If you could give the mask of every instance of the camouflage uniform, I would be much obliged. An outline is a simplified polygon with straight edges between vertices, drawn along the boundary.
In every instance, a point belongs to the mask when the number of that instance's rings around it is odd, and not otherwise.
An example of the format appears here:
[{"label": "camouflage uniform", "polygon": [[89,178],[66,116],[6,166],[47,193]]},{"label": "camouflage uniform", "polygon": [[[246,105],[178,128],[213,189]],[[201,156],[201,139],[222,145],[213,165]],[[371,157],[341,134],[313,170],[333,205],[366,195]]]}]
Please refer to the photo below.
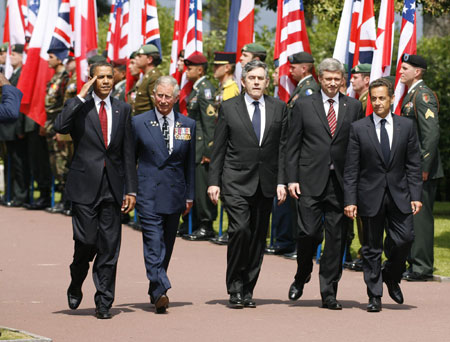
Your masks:
[{"label": "camouflage uniform", "polygon": [[113,90],[111,93],[111,97],[113,97],[119,100],[124,101],[125,101],[126,85],[126,78],[115,85]]},{"label": "camouflage uniform", "polygon": [[162,75],[158,69],[153,68],[144,75],[142,79],[137,82],[136,87],[136,95],[134,101],[132,101],[132,115],[136,115],[141,114],[154,108],[154,104],[151,96],[153,93],[155,83],[158,78]]},{"label": "camouflage uniform", "polygon": [[295,102],[299,97],[309,96],[320,91],[320,87],[313,77],[312,75],[309,75],[300,80],[296,88],[292,94],[287,104],[290,112]]}]

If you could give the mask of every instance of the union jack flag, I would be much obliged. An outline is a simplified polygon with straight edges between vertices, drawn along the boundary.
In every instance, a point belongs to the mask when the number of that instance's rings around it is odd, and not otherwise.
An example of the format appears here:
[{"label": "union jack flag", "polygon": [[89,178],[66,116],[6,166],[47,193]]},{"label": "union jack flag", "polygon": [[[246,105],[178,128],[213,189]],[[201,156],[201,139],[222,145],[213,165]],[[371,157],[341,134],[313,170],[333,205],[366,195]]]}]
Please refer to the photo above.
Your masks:
[{"label": "union jack flag", "polygon": [[144,39],[145,44],[152,44],[158,47],[161,56],[162,56],[162,52],[160,38],[159,21],[158,23],[157,5],[156,0],[145,0],[145,6],[143,10],[143,28],[145,28],[143,33]]},{"label": "union jack flag", "polygon": [[55,28],[49,49],[54,50],[60,51],[60,59],[64,60],[68,56],[69,50],[73,45],[73,32],[71,23],[70,19],[71,11],[70,0],[62,0],[59,8],[58,15]]},{"label": "union jack flag", "polygon": [[108,58],[111,60],[115,60],[121,58],[125,58],[129,57],[129,53],[127,43],[128,43],[130,3],[129,0],[116,0],[111,7],[109,30],[107,40],[107,46]]},{"label": "union jack flag", "polygon": [[304,15],[303,0],[278,0],[277,26],[275,44],[274,59],[279,61],[279,82],[278,95],[281,100],[288,102],[290,95],[294,90],[296,86],[295,81],[290,77],[288,57],[296,53],[305,52],[311,53],[306,27]]},{"label": "union jack flag", "polygon": [[405,0],[402,15],[402,22],[400,34],[398,53],[395,86],[394,114],[400,114],[403,99],[407,92],[407,88],[404,84],[400,82],[400,72],[403,54],[407,53],[410,54],[416,54],[417,49],[416,42],[416,5],[415,0]]}]

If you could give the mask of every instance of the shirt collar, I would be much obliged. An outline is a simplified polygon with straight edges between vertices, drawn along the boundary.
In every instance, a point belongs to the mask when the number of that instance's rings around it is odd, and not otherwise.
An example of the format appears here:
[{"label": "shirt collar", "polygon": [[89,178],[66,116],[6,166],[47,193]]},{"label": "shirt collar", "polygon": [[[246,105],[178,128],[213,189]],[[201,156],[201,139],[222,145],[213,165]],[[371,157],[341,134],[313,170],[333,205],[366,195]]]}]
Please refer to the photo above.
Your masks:
[{"label": "shirt collar", "polygon": [[197,87],[197,85],[207,76],[205,75],[200,78],[194,83],[193,87]]},{"label": "shirt collar", "polygon": [[[375,126],[377,126],[380,122],[383,119],[375,113],[373,113],[373,117]],[[391,126],[393,123],[393,119],[391,111],[385,118],[388,124],[389,123]]]},{"label": "shirt collar", "polygon": [[105,102],[105,106],[111,108],[111,105],[110,94],[103,100],[97,96],[97,95],[94,90],[92,93],[92,96],[97,107],[99,105],[101,101],[103,101]]},{"label": "shirt collar", "polygon": [[305,77],[300,80],[297,85],[299,85],[306,81],[307,79],[312,78],[312,75],[309,75]]},{"label": "shirt collar", "polygon": [[[166,117],[169,123],[174,122],[174,113],[173,108],[172,110]],[[158,120],[159,121],[163,120],[164,115],[163,115],[159,112],[157,108],[155,108],[155,112]]]},{"label": "shirt collar", "polygon": [[255,100],[246,93],[245,92],[244,98],[247,105],[252,104],[254,103],[252,102],[258,101],[261,106],[265,106],[264,95],[259,98],[259,100]]},{"label": "shirt collar", "polygon": [[421,79],[419,80],[412,85],[408,90],[408,94],[409,93],[418,85],[422,82],[424,81]]},{"label": "shirt collar", "polygon": [[321,92],[323,103],[325,103],[330,99],[334,100],[334,103],[338,104],[339,102],[339,92],[332,98],[328,97],[323,91],[321,88]]},{"label": "shirt collar", "polygon": [[120,86],[126,82],[126,79],[123,80],[117,83],[114,87],[115,90],[119,89],[119,87],[122,87]]}]

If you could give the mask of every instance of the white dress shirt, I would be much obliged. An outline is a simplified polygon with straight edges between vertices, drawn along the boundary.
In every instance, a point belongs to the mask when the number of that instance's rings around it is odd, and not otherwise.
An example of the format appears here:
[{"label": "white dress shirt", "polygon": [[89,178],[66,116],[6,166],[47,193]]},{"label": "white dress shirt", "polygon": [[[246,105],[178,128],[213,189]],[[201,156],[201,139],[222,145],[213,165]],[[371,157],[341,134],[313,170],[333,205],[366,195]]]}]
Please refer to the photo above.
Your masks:
[{"label": "white dress shirt", "polygon": [[[174,124],[175,126],[174,119],[175,121],[173,109],[167,116],[166,114],[166,118],[168,122],[169,130],[169,154],[171,154],[173,150],[173,140]],[[162,115],[155,107],[155,112],[160,126],[161,132],[163,127],[164,119],[164,115]]]},{"label": "white dress shirt", "polygon": [[339,104],[339,92],[332,98],[329,97],[321,90],[322,97],[325,113],[327,117],[329,109],[330,108],[330,104],[327,100],[332,99],[334,101],[333,106],[336,116],[336,121],[338,120]]},{"label": "white dress shirt", "polygon": [[[393,132],[393,118],[391,113],[390,113],[385,117],[386,121],[385,127],[388,135],[390,148],[392,148]],[[381,143],[380,136],[381,122],[382,118],[377,115],[378,114],[373,113],[373,117],[377,136],[379,142]]]},{"label": "white dress shirt", "polygon": [[255,100],[252,98],[246,93],[245,92],[244,98],[248,113],[249,113],[250,121],[252,121],[253,115],[255,110],[255,106],[252,102],[257,101],[259,102],[259,107],[261,115],[260,138],[259,144],[260,146],[263,139],[265,129],[266,117],[266,112],[265,105],[264,96],[261,96],[259,100]]}]

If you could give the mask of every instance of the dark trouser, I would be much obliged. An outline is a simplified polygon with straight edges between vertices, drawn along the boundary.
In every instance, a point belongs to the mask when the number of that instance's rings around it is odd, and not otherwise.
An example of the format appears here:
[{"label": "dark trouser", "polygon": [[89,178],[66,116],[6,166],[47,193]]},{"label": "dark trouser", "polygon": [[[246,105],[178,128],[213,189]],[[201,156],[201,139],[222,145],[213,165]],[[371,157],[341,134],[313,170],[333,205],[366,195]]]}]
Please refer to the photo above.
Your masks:
[{"label": "dark trouser", "polygon": [[93,278],[95,286],[97,290],[94,297],[96,306],[99,307],[110,308],[114,300],[116,271],[120,248],[121,236],[120,207],[114,198],[105,172],[104,171],[98,195],[94,203],[87,205],[73,202],[73,229],[75,244],[75,248],[73,261],[70,267],[72,281],[71,288],[80,288],[87,275],[89,267],[89,262],[95,259],[93,266]]},{"label": "dark trouser", "polygon": [[272,221],[271,232],[274,242],[274,246],[285,249],[289,249],[294,250],[296,244],[293,235],[294,228],[293,227],[293,221],[292,217],[293,215],[291,207],[292,206],[291,202],[293,200],[289,195],[284,203],[280,205],[277,204],[278,202],[277,198],[274,198],[273,202],[272,213]]},{"label": "dark trouser", "polygon": [[52,177],[50,168],[48,151],[47,142],[45,137],[39,135],[39,130],[38,128],[31,132],[26,133],[26,137],[28,148],[29,163],[34,181],[36,181],[38,185],[38,189],[41,193],[41,197],[49,197],[51,189]]},{"label": "dark trouser", "polygon": [[22,203],[28,202],[28,198],[30,177],[28,162],[27,143],[25,139],[17,139],[13,141],[7,141],[6,145],[9,163],[10,179],[10,184],[11,186],[9,190],[10,200],[14,200]]},{"label": "dark trouser", "polygon": [[324,302],[328,297],[336,298],[338,285],[342,272],[342,259],[345,246],[345,235],[347,227],[343,211],[343,194],[334,172],[330,172],[330,176],[323,194],[317,197],[300,195],[299,202],[299,209],[302,222],[300,229],[297,247],[297,272],[295,276],[296,283],[304,283],[312,272],[313,264],[312,260],[318,246],[323,241],[323,234],[325,231],[325,244],[320,262],[319,278],[321,295]]},{"label": "dark trouser", "polygon": [[177,229],[180,217],[180,213],[167,215],[155,213],[145,217],[140,216],[140,220],[143,234],[143,248],[145,265],[147,274],[150,284],[148,293],[154,300],[171,288],[171,285],[167,275],[167,271],[172,253],[175,241]]},{"label": "dark trouser", "polygon": [[413,217],[415,238],[413,243],[408,261],[411,267],[411,271],[424,275],[432,276],[434,268],[434,223],[433,210],[437,187],[438,180],[434,179],[432,180],[428,180],[423,183],[422,201],[423,205],[421,211]]},{"label": "dark trouser", "polygon": [[386,190],[380,209],[376,216],[372,217],[361,217],[364,227],[363,234],[364,236],[362,250],[363,262],[364,280],[367,286],[367,292],[369,297],[381,297],[383,292],[383,278],[381,270],[381,260],[383,249],[383,234],[385,226],[386,228],[386,238],[384,244],[384,249],[387,260],[384,266],[384,276],[393,281],[400,282],[405,266],[406,259],[414,239],[413,224],[413,214],[403,214],[395,204],[388,190]]},{"label": "dark trouser", "polygon": [[199,228],[202,226],[212,229],[212,223],[216,220],[217,216],[217,207],[212,203],[207,194],[208,183],[208,179],[209,163],[203,164],[197,164],[195,171],[195,195],[194,204],[192,209],[193,215],[193,224],[194,230]]},{"label": "dark trouser", "polygon": [[228,227],[229,240],[227,250],[227,260],[226,283],[228,293],[233,293],[252,294],[258,278],[263,258],[273,198],[264,196],[259,185],[256,193],[249,197],[237,195],[223,195],[223,202],[228,215],[229,224]]}]

